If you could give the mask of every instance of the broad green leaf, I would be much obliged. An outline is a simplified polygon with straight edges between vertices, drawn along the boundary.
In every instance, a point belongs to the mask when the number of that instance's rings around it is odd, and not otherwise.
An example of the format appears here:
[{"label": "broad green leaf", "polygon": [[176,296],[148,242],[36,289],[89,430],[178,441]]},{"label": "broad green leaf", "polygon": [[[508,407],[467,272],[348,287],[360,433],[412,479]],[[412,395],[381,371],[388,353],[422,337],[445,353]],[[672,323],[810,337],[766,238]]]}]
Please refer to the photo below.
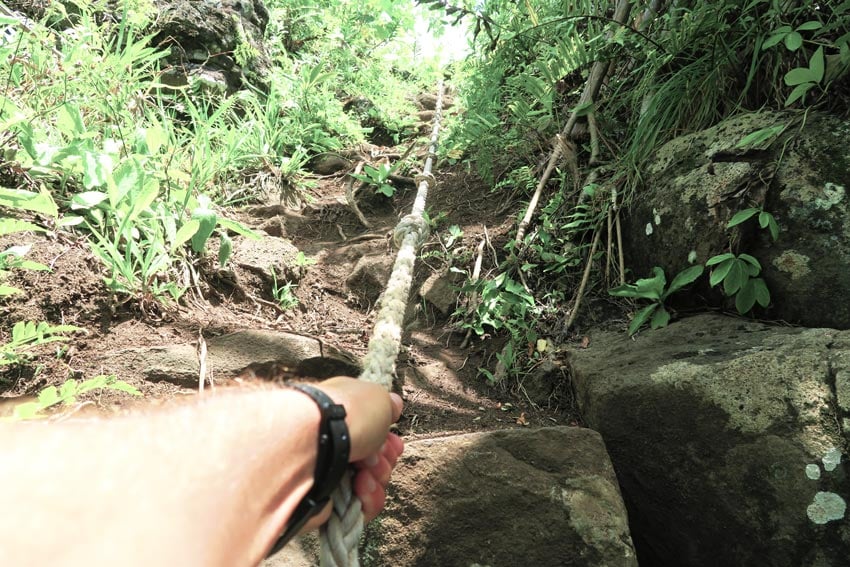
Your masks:
[{"label": "broad green leaf", "polygon": [[24,292],[17,288],[10,286],[0,284],[0,297],[5,297],[17,294],[21,294]]},{"label": "broad green leaf", "polygon": [[646,297],[652,299],[660,299],[666,284],[666,277],[662,269],[656,266],[652,270],[654,275],[650,278],[640,279],[636,281],[634,285],[637,292],[641,294],[640,297]]},{"label": "broad green leaf", "polygon": [[725,279],[733,265],[735,263],[734,256],[731,258],[725,260],[716,268],[712,272],[710,276],[710,284],[713,288],[715,286]]},{"label": "broad green leaf", "polygon": [[131,222],[137,218],[141,213],[148,209],[153,202],[159,195],[159,184],[157,180],[148,177],[139,193],[133,195],[133,207],[126,221]]},{"label": "broad green leaf", "polygon": [[191,238],[198,230],[201,224],[199,220],[195,219],[191,219],[181,226],[181,227],[176,233],[170,249],[171,253],[175,251]]},{"label": "broad green leaf", "polygon": [[38,396],[38,401],[40,405],[44,408],[49,407],[60,401],[59,395],[57,390],[55,386],[49,386],[41,391]]},{"label": "broad green leaf", "polygon": [[761,49],[766,50],[776,45],[780,42],[786,37],[789,32],[786,31],[782,32],[777,31],[769,36],[762,45]]},{"label": "broad green leaf", "polygon": [[745,284],[748,278],[744,262],[736,259],[731,262],[731,266],[727,275],[723,280],[725,294],[730,297],[739,291]]},{"label": "broad green leaf", "polygon": [[83,223],[85,219],[83,217],[75,216],[65,216],[58,220],[57,225],[59,227],[65,227],[76,226]]},{"label": "broad green leaf", "polygon": [[17,219],[7,218],[2,218],[0,221],[0,236],[21,232],[29,231],[36,232],[48,232],[43,228],[30,222]]},{"label": "broad green leaf", "polygon": [[671,282],[668,290],[664,293],[663,297],[666,297],[694,281],[701,276],[704,270],[704,265],[698,265],[692,266],[678,273]]},{"label": "broad green leaf", "polygon": [[784,81],[786,85],[793,86],[811,82],[817,82],[814,74],[808,67],[797,67],[787,72],[784,76]]},{"label": "broad green leaf", "polygon": [[199,228],[191,238],[192,248],[196,253],[202,252],[217,223],[217,216],[215,212],[206,208],[198,207],[192,214],[192,219],[199,221]]},{"label": "broad green leaf", "polygon": [[218,218],[218,225],[239,235],[255,240],[259,240],[263,237],[259,233],[235,221],[224,218]]},{"label": "broad green leaf", "polygon": [[758,220],[759,224],[762,229],[766,228],[772,215],[769,213],[762,211],[759,215]]},{"label": "broad green leaf", "polygon": [[753,280],[749,280],[738,292],[735,299],[736,310],[742,315],[750,311],[755,303],[755,291],[753,283]]},{"label": "broad green leaf", "polygon": [[725,261],[729,259],[735,258],[734,254],[728,253],[723,253],[725,254],[717,255],[712,257],[706,261],[706,266],[711,266]]},{"label": "broad green leaf", "polygon": [[785,45],[787,49],[791,51],[795,51],[801,47],[803,42],[803,38],[798,32],[794,31],[786,35],[784,39]]},{"label": "broad green leaf", "polygon": [[797,27],[797,31],[810,31],[819,29],[823,26],[820,22],[816,21],[809,21],[804,23]]},{"label": "broad green leaf", "polygon": [[660,305],[659,303],[654,303],[647,306],[642,309],[635,315],[630,324],[628,330],[629,337],[630,336],[634,335],[646,322]]},{"label": "broad green leaf", "polygon": [[665,327],[668,325],[670,318],[669,312],[665,309],[663,305],[659,305],[659,308],[655,311],[651,320],[650,325],[651,329],[657,329]]},{"label": "broad green leaf", "polygon": [[594,101],[589,101],[584,103],[580,104],[573,108],[572,112],[576,114],[579,118],[587,115],[593,112]]},{"label": "broad green leaf", "polygon": [[780,230],[779,226],[774,218],[771,214],[769,221],[768,228],[772,238],[774,241],[778,238]]},{"label": "broad green leaf", "polygon": [[115,184],[115,191],[110,196],[110,203],[114,209],[127,195],[134,195],[142,183],[142,179],[144,174],[136,161],[131,159],[127,159],[122,161],[115,169],[112,174]]},{"label": "broad green leaf", "polygon": [[72,379],[69,379],[60,386],[59,393],[59,397],[67,403],[74,403],[72,401],[78,390],[77,387],[78,384],[76,380]]},{"label": "broad green leaf", "polygon": [[85,191],[72,196],[70,203],[70,208],[73,210],[87,210],[95,207],[104,201],[108,198],[107,194],[101,191]]},{"label": "broad green leaf", "polygon": [[20,209],[27,210],[53,217],[58,216],[58,208],[51,195],[46,189],[42,189],[39,193],[19,189],[15,189],[0,187],[0,205]]},{"label": "broad green leaf", "polygon": [[755,131],[749,134],[740,140],[736,146],[738,148],[751,147],[758,147],[768,140],[772,140],[775,136],[781,133],[785,129],[785,125],[775,125]]},{"label": "broad green leaf", "polygon": [[139,390],[130,384],[119,380],[117,380],[108,384],[109,389],[120,391],[136,396],[141,396],[142,394]]},{"label": "broad green leaf", "polygon": [[67,102],[59,107],[56,125],[62,134],[66,135],[68,139],[72,139],[80,135],[85,133],[85,128],[79,108]]},{"label": "broad green leaf", "polygon": [[20,263],[16,266],[22,269],[34,271],[50,271],[50,267],[44,264],[30,260],[25,259],[18,262]]},{"label": "broad green leaf", "polygon": [[92,189],[96,187],[101,187],[107,184],[107,180],[110,174],[112,167],[112,160],[107,154],[97,153],[88,150],[84,150],[82,154],[83,160],[83,182],[86,189]]},{"label": "broad green leaf", "polygon": [[820,45],[813,55],[809,63],[809,67],[812,75],[812,82],[819,83],[823,80],[825,65],[823,47]]},{"label": "broad green leaf", "polygon": [[761,266],[758,260],[754,257],[750,255],[742,253],[738,257],[739,259],[744,261],[753,266],[761,270]]},{"label": "broad green leaf", "polygon": [[748,208],[737,212],[730,220],[727,224],[727,228],[731,228],[747,220],[760,212],[759,208]]},{"label": "broad green leaf", "polygon": [[220,268],[224,268],[231,255],[233,246],[232,241],[226,233],[223,230],[219,235],[220,243],[218,257]]},{"label": "broad green leaf", "polygon": [[809,90],[815,86],[815,84],[811,82],[808,82],[801,84],[794,88],[786,100],[784,104],[786,107],[789,106],[805,95]]},{"label": "broad green leaf", "polygon": [[755,298],[760,306],[767,308],[770,302],[770,294],[765,281],[761,278],[756,278],[751,280],[754,290]]}]

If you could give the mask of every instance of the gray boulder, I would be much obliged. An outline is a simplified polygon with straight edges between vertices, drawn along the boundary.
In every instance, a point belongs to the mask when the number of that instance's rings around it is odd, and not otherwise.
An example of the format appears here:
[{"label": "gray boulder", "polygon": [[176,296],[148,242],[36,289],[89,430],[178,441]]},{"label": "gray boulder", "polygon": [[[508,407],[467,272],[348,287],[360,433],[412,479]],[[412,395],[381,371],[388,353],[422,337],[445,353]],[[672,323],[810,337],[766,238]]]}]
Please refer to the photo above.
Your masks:
[{"label": "gray boulder", "polygon": [[187,84],[228,94],[245,87],[247,83],[259,88],[265,88],[267,75],[271,65],[263,40],[265,30],[269,20],[269,14],[262,0],[225,0],[221,1],[173,0],[155,0],[158,13],[153,30],[156,34],[152,44],[171,48],[169,62],[174,65],[162,80],[176,85]]},{"label": "gray boulder", "polygon": [[[850,187],[850,147],[845,143],[850,133],[850,122],[833,116],[811,115],[802,128],[793,115],[768,112],[736,116],[704,131],[678,138],[661,147],[647,169],[646,189],[631,209],[627,230],[627,259],[636,277],[646,277],[653,266],[661,266],[670,278],[689,264],[689,257],[700,264],[714,255],[728,251],[731,238],[736,253],[747,252],[759,260],[773,300],[768,316],[810,326],[850,328],[850,283],[850,199],[845,188]],[[781,229],[777,242],[752,219],[732,230],[725,227],[736,211],[761,206],[775,217]],[[775,125],[791,125],[773,144],[743,149],[735,147],[748,134]]]},{"label": "gray boulder", "polygon": [[[273,379],[277,369],[287,368],[294,374],[306,377],[323,378],[339,375],[359,376],[360,364],[356,357],[346,352],[324,343],[320,339],[295,333],[258,330],[246,330],[207,339],[207,370],[217,381],[231,379],[244,370],[243,375],[264,379]],[[144,379],[152,381],[165,381],[188,387],[197,387],[199,374],[199,362],[196,344],[176,344],[155,347],[123,349],[103,354],[98,360],[106,369],[120,363],[122,367],[135,367]]]},{"label": "gray boulder", "polygon": [[379,520],[368,525],[362,554],[364,567],[432,565],[466,567],[476,564],[494,567],[525,565],[553,566],[558,565],[628,567],[637,566],[625,511],[614,474],[599,434],[586,429],[559,427],[533,430],[524,429],[462,435],[409,443],[391,482],[387,508]]},{"label": "gray boulder", "polygon": [[850,527],[844,514],[850,487],[843,462],[848,440],[845,427],[850,407],[850,331],[777,327],[713,315],[701,315],[674,324],[664,329],[640,334],[634,341],[619,333],[595,332],[588,349],[574,351],[571,362],[579,406],[587,425],[601,432],[618,475],[631,520],[633,537],[642,563],[661,566],[768,565],[782,567],[845,565],[850,554]]}]

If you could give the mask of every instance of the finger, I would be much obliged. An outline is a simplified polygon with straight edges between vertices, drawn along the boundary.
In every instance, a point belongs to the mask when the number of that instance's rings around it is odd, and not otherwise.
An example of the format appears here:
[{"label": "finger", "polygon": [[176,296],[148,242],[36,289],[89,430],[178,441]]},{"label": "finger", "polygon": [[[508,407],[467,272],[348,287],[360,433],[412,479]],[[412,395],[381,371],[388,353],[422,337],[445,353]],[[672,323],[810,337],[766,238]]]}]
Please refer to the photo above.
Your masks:
[{"label": "finger", "polygon": [[384,507],[386,496],[383,486],[372,476],[371,472],[368,470],[361,470],[354,479],[354,490],[361,503],[365,521],[368,522],[375,518]]},{"label": "finger", "polygon": [[389,463],[394,468],[404,449],[404,442],[401,437],[393,433],[387,435],[387,439],[384,445],[382,453]]},{"label": "finger", "polygon": [[399,420],[403,409],[403,400],[399,395],[395,393],[391,393],[390,396],[392,404],[392,420],[394,423]]}]

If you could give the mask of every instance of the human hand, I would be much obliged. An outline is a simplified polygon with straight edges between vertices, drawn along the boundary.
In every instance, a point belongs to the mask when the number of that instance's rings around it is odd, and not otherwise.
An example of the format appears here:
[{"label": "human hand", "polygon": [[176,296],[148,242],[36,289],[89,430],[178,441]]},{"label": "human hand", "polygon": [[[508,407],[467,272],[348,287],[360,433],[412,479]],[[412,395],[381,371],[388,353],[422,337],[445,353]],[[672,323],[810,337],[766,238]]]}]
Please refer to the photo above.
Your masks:
[{"label": "human hand", "polygon": [[[350,461],[357,471],[352,483],[355,493],[361,501],[365,522],[370,521],[380,513],[385,503],[386,489],[392,472],[403,449],[403,440],[397,435],[389,432],[389,426],[400,418],[403,402],[397,394],[389,394],[379,385],[351,378],[338,377],[329,379],[314,385],[329,395],[336,403],[344,406],[346,410],[346,421],[351,439]],[[330,515],[330,506],[307,524],[306,529],[314,529],[326,522]]]}]

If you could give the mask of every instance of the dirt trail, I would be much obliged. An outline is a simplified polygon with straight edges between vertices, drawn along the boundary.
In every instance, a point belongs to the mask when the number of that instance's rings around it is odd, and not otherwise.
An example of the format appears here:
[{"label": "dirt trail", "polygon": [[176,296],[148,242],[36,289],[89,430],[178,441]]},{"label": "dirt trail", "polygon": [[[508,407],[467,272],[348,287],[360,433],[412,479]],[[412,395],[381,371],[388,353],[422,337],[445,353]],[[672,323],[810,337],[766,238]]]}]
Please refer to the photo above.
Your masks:
[{"label": "dirt trail", "polygon": [[[374,304],[385,282],[374,280],[395,256],[390,235],[399,218],[409,211],[415,188],[399,187],[393,199],[363,194],[359,205],[371,226],[365,228],[345,202],[345,175],[317,178],[311,202],[299,208],[285,208],[274,197],[266,204],[255,204],[230,213],[240,221],[269,234],[268,241],[287,239],[315,263],[293,269],[299,279],[293,290],[299,305],[285,312],[276,305],[269,280],[251,269],[218,270],[211,255],[201,268],[207,277],[196,295],[174,311],[140,313],[127,305],[113,305],[102,284],[101,267],[81,241],[33,236],[30,257],[53,267],[52,273],[19,272],[10,283],[27,291],[27,300],[10,302],[2,308],[5,330],[18,320],[45,320],[78,325],[86,330],[59,350],[53,344],[36,351],[36,362],[6,369],[0,376],[0,390],[6,398],[33,395],[47,385],[109,372],[141,389],[148,401],[160,403],[195,391],[161,378],[153,380],[143,374],[137,359],[113,357],[108,368],[99,362],[105,353],[119,353],[139,347],[159,348],[174,344],[196,345],[200,333],[207,339],[244,329],[266,329],[306,334],[360,357],[364,356],[376,312]],[[467,172],[438,167],[435,172],[438,183],[429,196],[427,209],[431,217],[441,219],[417,263],[411,301],[395,384],[407,403],[399,429],[410,438],[498,428],[571,423],[575,418],[553,398],[550,407],[536,407],[515,388],[489,388],[477,368],[493,368],[501,340],[473,338],[467,348],[460,349],[464,334],[450,327],[448,317],[417,296],[420,285],[434,272],[444,270],[449,256],[439,238],[452,224],[460,227],[464,234],[452,247],[452,257],[461,259],[460,267],[471,270],[476,247],[486,227],[495,250],[501,248],[509,228],[501,203],[480,180]],[[104,410],[121,411],[136,402],[119,393],[103,392],[85,401]],[[229,377],[214,374],[219,385]]]}]

